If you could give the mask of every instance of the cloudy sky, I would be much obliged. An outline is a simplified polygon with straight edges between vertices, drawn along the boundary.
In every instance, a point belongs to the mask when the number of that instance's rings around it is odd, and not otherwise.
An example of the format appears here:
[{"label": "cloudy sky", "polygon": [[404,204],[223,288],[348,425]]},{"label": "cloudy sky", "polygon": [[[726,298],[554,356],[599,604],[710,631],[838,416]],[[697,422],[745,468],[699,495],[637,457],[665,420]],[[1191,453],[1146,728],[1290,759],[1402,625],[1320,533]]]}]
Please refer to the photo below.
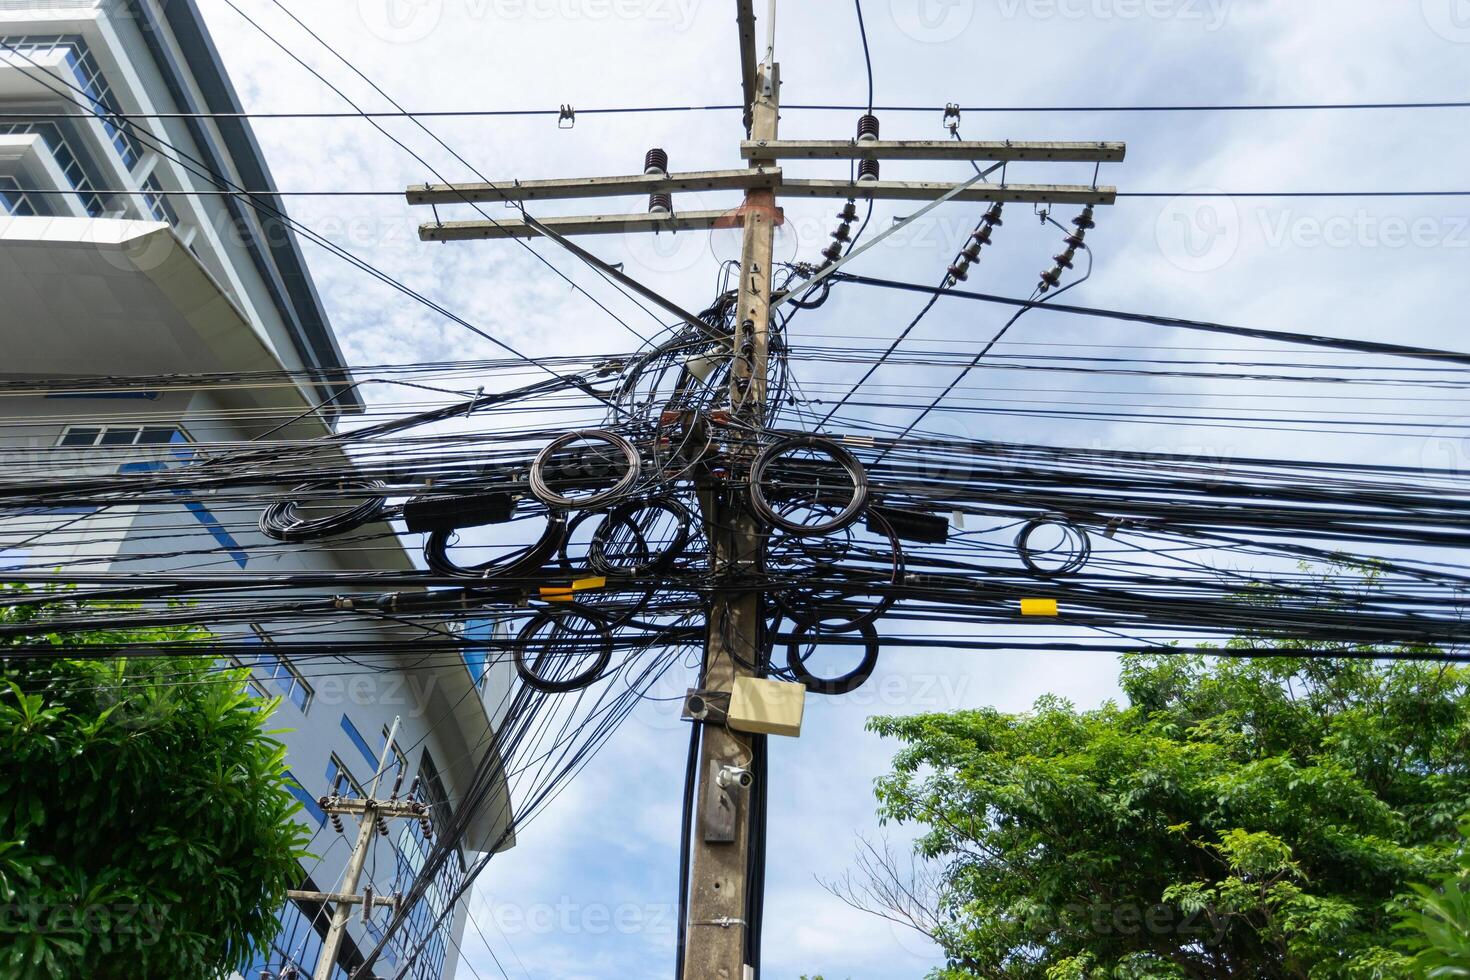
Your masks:
[{"label": "cloudy sky", "polygon": [[[1463,98],[1470,82],[1470,2],[1438,0],[864,0],[880,106],[966,106],[961,133],[968,139],[1126,139],[1128,162],[1104,169],[1104,182],[1164,197],[1127,198],[1099,215],[1094,277],[1070,296],[1091,305],[1351,337],[1465,348],[1470,293],[1470,199],[1171,198],[1182,191],[1464,190],[1470,111],[984,113],[977,107],[1418,101]],[[412,110],[701,105],[739,101],[733,4],[706,0],[281,0],[390,94]],[[895,749],[863,733],[869,715],[990,705],[1020,711],[1049,691],[1090,706],[1117,693],[1108,657],[966,654],[888,649],[873,683],[853,696],[812,705],[802,738],[773,744],[765,974],[775,980],[811,973],[870,980],[921,976],[938,958],[923,942],[846,908],[818,884],[849,866],[856,835],[879,833],[870,788]],[[482,879],[461,977],[665,977],[671,973],[679,790],[686,733],[668,702],[647,702],[591,767]],[[414,230],[425,215],[392,198],[292,200],[295,216],[497,337],[531,354],[631,349],[624,329],[515,244],[420,245]],[[686,113],[580,116],[570,131],[546,117],[431,120],[436,135],[493,180],[634,173],[649,146],[666,147],[674,170],[738,166],[739,113]],[[1460,465],[1470,460],[1457,434],[1371,437],[1200,425],[1045,419],[1016,413],[937,417],[932,426],[965,437],[1202,454]],[[492,346],[310,246],[307,255],[351,364],[498,356]],[[389,190],[432,179],[426,169],[362,121],[260,121],[256,129],[282,189]],[[783,0],[777,30],[786,104],[857,104],[866,94],[855,13],[847,0]],[[219,0],[199,0],[249,110],[342,110],[342,101]],[[732,242],[716,235],[594,240],[596,252],[693,310],[707,305]],[[932,283],[979,216],[975,205],[949,205],[860,260],[856,271]],[[819,313],[805,315],[792,341],[891,337],[918,310],[917,298],[844,286]],[[1016,210],[973,287],[1024,296],[1058,247],[1058,234]],[[1033,343],[1202,346],[1199,337],[1034,314],[1009,339]],[[386,104],[267,0],[234,0],[271,34],[367,108]],[[972,341],[993,333],[998,313],[977,304],[941,303],[916,334],[914,344]],[[786,257],[815,258],[833,223],[834,202],[790,202],[778,250]],[[1241,407],[1239,393],[1161,380],[1120,394],[1183,413]],[[780,122],[785,137],[847,138],[856,112],[791,111]],[[546,258],[641,331],[654,324],[567,257],[537,244]],[[1064,391],[1022,391],[1013,377],[979,372],[971,379],[1014,408],[1073,397]],[[886,138],[943,138],[939,111],[883,113]],[[467,169],[410,123],[390,128],[450,179],[471,179]],[[888,164],[885,177],[963,179],[965,164]],[[814,389],[854,378],[856,366],[799,367]],[[1089,179],[1065,165],[1013,173],[1027,183]],[[686,195],[680,208],[734,206],[730,197]],[[888,368],[877,384],[935,381]],[[670,675],[656,695],[677,696],[689,679]],[[810,165],[788,169],[839,177],[846,169]],[[880,206],[874,229],[908,210]],[[540,207],[539,215],[589,209]]]}]

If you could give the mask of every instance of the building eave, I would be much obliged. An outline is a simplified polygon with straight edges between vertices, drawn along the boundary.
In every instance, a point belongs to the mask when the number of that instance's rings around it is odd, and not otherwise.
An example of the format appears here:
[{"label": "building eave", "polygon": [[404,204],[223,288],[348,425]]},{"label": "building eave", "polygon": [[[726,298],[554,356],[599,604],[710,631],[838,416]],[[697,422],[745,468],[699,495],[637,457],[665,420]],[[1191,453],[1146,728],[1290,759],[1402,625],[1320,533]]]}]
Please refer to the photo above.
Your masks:
[{"label": "building eave", "polygon": [[[268,192],[260,198],[266,209],[253,215],[262,228],[264,241],[246,243],[255,265],[271,291],[274,304],[290,332],[299,355],[307,368],[333,375],[317,385],[327,415],[358,414],[366,409],[355,389],[326,404],[326,399],[341,391],[346,363],[291,225],[268,212],[287,213],[248,120],[237,116],[215,118],[214,124],[241,184],[247,189]],[[190,112],[240,114],[243,109],[194,0],[172,0],[160,4],[164,21],[175,38],[186,64],[181,67],[160,35],[148,0],[127,0],[179,109]],[[211,131],[201,120],[187,120],[192,136],[206,157],[217,156]],[[186,68],[205,105],[196,105],[182,69]],[[240,219],[246,205],[231,197],[227,203]],[[211,169],[228,173],[219,159],[207,160]]]}]

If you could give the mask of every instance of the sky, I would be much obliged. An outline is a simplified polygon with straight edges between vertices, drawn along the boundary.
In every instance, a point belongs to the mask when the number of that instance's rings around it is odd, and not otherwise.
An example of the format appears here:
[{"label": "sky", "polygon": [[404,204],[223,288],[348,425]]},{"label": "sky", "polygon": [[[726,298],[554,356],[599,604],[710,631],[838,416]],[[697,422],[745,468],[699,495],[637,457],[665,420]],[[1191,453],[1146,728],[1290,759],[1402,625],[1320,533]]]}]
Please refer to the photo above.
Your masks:
[{"label": "sky", "polygon": [[[1470,297],[1470,198],[1195,198],[1181,192],[1465,190],[1470,110],[1245,113],[983,112],[977,107],[1112,106],[1448,100],[1464,97],[1470,78],[1470,1],[1446,0],[863,0],[879,106],[962,106],[965,139],[1125,139],[1128,161],[1103,168],[1103,182],[1160,196],[1125,198],[1098,213],[1093,277],[1068,296],[1082,304],[1262,327],[1464,349]],[[280,0],[410,110],[702,105],[738,102],[740,89],[733,4],[705,0]],[[848,908],[821,887],[851,865],[858,834],[908,842],[913,828],[879,825],[871,789],[896,749],[864,731],[869,716],[990,706],[1020,712],[1049,692],[1090,707],[1117,695],[1115,661],[1105,656],[885,650],[873,681],[854,695],[811,702],[800,739],[773,740],[765,976],[893,980],[924,975],[940,958],[922,938]],[[679,796],[686,735],[673,700],[645,702],[586,772],[489,867],[476,891],[460,977],[665,977],[671,974]],[[291,214],[493,335],[530,354],[632,350],[638,341],[525,249],[509,243],[420,244],[414,229],[429,216],[394,197],[290,199]],[[960,437],[1191,454],[1223,462],[1251,456],[1457,467],[1470,464],[1470,449],[1454,430],[1410,437],[1345,435],[1305,422],[1282,431],[1191,424],[1189,414],[1240,406],[1239,392],[1137,378],[1123,395],[1179,412],[1171,425],[994,414],[940,415],[931,426]],[[455,152],[494,180],[636,173],[648,147],[665,147],[675,171],[738,167],[739,113],[683,113],[579,116],[570,130],[548,117],[435,119],[427,124]],[[306,257],[351,365],[498,356],[492,345],[308,245]],[[436,177],[362,120],[260,120],[255,129],[282,189],[395,190]],[[776,34],[785,104],[860,104],[867,87],[853,6],[836,0],[781,1]],[[341,110],[345,103],[221,0],[199,0],[246,107],[252,111]],[[733,255],[734,238],[718,234],[589,239],[596,253],[692,310],[709,304],[719,260]],[[978,217],[979,205],[947,205],[853,263],[854,272],[933,283]],[[913,316],[923,298],[844,285],[791,338],[887,340]],[[1060,244],[1058,232],[1012,207],[998,246],[969,283],[975,289],[1025,296]],[[1021,320],[1012,341],[1229,347],[1230,341],[1040,314]],[[385,102],[266,0],[232,0],[283,44],[366,108]],[[840,202],[788,202],[777,254],[811,260],[824,245]],[[1000,314],[977,304],[941,302],[913,338],[917,346],[989,336]],[[1104,391],[1115,379],[1032,390],[1001,373],[977,375],[1018,409]],[[645,335],[655,323],[550,245],[532,248]],[[849,138],[858,113],[787,110],[780,129],[789,138]],[[469,169],[410,122],[385,125],[449,179],[473,179]],[[885,138],[945,138],[940,111],[881,113]],[[887,164],[885,178],[963,180],[966,164]],[[1014,172],[1026,182],[1087,182],[1091,167],[1055,165]],[[801,366],[812,391],[854,380],[857,365]],[[884,369],[875,384],[921,383],[923,369]],[[678,208],[734,207],[730,195],[688,195]],[[617,208],[618,201],[537,207],[537,215]],[[795,164],[790,173],[842,177],[844,165]],[[651,694],[676,699],[690,679],[672,673]],[[879,206],[874,230],[915,206]]]}]

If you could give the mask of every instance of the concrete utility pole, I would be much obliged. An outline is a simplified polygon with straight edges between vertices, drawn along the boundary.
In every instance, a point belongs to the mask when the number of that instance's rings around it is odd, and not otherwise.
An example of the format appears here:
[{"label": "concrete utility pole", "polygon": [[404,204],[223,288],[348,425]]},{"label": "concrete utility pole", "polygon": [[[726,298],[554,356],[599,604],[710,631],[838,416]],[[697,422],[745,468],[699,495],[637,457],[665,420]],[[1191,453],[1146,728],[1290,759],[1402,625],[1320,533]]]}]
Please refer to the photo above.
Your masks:
[{"label": "concrete utility pole", "polygon": [[325,797],[319,802],[340,832],[342,815],[357,815],[359,820],[358,834],[344,877],[341,893],[328,893],[293,890],[288,893],[290,898],[334,905],[332,919],[313,973],[313,980],[329,980],[337,963],[343,936],[354,906],[363,906],[364,921],[376,907],[396,908],[397,897],[358,894],[362,871],[371,847],[375,829],[386,834],[386,819],[402,817],[428,820],[426,804],[412,801],[413,790],[406,801],[396,799],[404,774],[400,769],[390,800],[376,800],[376,793],[382,776],[393,754],[399,719],[395,719],[366,797],[359,799],[339,796],[335,786],[332,797]]},{"label": "concrete utility pole", "polygon": [[[693,847],[684,977],[742,980],[745,962],[747,879],[749,848],[748,793],[738,792],[737,776],[752,760],[751,737],[721,725],[702,726],[696,832]],[[743,236],[729,397],[733,413],[759,428],[766,414],[774,233],[779,218],[773,189],[750,189],[742,209]],[[755,591],[719,593],[713,600],[704,656],[704,692],[726,703],[738,673],[752,673],[738,664],[758,663],[763,597]],[[721,494],[708,496],[706,521],[719,578],[755,578],[760,562],[762,529],[751,512]],[[758,142],[777,139],[779,107],[779,66],[769,59],[758,70],[751,134]],[[721,813],[733,803],[740,803],[739,813]]]},{"label": "concrete utility pole", "polygon": [[[798,295],[870,246],[945,201],[1113,204],[1117,189],[1105,185],[1010,184],[1004,168],[1011,163],[1118,162],[1127,150],[1118,142],[892,141],[879,140],[876,117],[864,116],[857,139],[784,141],[779,138],[780,71],[774,57],[776,0],[768,0],[764,59],[758,54],[753,0],[735,0],[747,137],[739,146],[746,168],[670,173],[663,149],[649,150],[642,173],[608,177],[410,186],[405,193],[410,204],[431,206],[650,195],[648,212],[532,218],[529,214],[473,220],[436,220],[420,225],[420,240],[441,241],[548,238],[699,331],[710,333],[709,324],[568,240],[568,236],[697,231],[741,225],[743,236],[734,336],[728,342],[730,412],[746,431],[762,432],[766,416],[770,316],[773,305]],[[744,980],[751,973],[745,961],[747,884],[751,739],[723,724],[703,724],[683,976],[691,980]],[[710,474],[698,486],[716,577],[726,585],[713,599],[707,628],[702,695],[719,707],[759,655],[763,595],[739,584],[759,572],[763,531],[756,518],[733,501],[742,486],[739,480]],[[843,258],[831,258],[807,280],[794,282],[780,297],[772,297],[774,232],[783,219],[777,196],[925,202],[925,206]],[[878,160],[988,161],[995,165],[963,183],[880,180]],[[778,164],[785,159],[858,161],[858,179],[785,179]],[[678,211],[674,205],[677,191],[744,191],[744,205],[734,210]],[[732,476],[746,469],[758,446],[732,440]],[[575,125],[575,110],[565,106],[561,119]]]}]

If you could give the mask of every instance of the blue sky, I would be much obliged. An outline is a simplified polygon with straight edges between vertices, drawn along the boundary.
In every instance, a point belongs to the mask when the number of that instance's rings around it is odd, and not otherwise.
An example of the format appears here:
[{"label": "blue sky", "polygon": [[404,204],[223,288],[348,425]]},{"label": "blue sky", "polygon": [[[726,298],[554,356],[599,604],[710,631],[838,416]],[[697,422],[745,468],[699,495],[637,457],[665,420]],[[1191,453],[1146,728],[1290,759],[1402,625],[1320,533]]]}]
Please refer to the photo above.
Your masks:
[{"label": "blue sky", "polygon": [[[1470,2],[1439,0],[865,0],[879,104],[979,106],[1433,100],[1462,97],[1470,80]],[[1127,199],[1098,215],[1095,276],[1071,296],[1093,305],[1343,336],[1465,348],[1470,291],[1470,203],[1463,199],[1169,199]],[[736,102],[740,90],[732,4],[706,0],[283,0],[401,102],[415,110]],[[924,942],[845,907],[818,885],[850,865],[856,835],[878,833],[870,787],[894,750],[862,730],[869,715],[990,705],[1019,711],[1050,691],[1089,706],[1115,694],[1115,665],[1106,657],[886,650],[874,682],[853,697],[812,705],[802,738],[773,744],[766,976],[781,980],[809,972],[867,980],[918,977],[938,961]],[[675,848],[685,732],[668,703],[647,701],[598,759],[483,877],[461,976],[498,977],[487,942],[511,978],[668,977],[672,960]],[[1126,139],[1129,160],[1104,172],[1122,191],[1464,189],[1469,112],[988,114],[968,109],[961,130],[967,139]],[[293,199],[292,214],[494,334],[533,354],[629,347],[622,330],[513,244],[421,245],[414,230],[424,215],[392,198]],[[651,145],[668,149],[674,170],[738,166],[739,116],[728,112],[639,116],[583,116],[566,132],[547,118],[433,120],[433,130],[492,179],[631,173]],[[964,437],[1200,454],[1225,461],[1249,455],[1464,466],[1470,457],[1460,440],[1345,437],[1312,430],[1258,433],[1188,424],[1162,426],[963,414],[935,422]],[[309,246],[307,256],[350,362],[375,363],[495,356],[490,346]],[[395,189],[431,176],[361,121],[260,121],[255,129],[283,189]],[[786,103],[858,103],[865,86],[855,20],[848,2],[782,0],[777,36]],[[200,1],[248,109],[343,109],[338,99],[216,1]],[[704,307],[730,240],[695,237],[595,241],[595,251],[692,309]],[[933,282],[978,216],[974,206],[950,206],[861,259],[856,271]],[[916,297],[847,288],[799,326],[810,338],[889,338],[917,309]],[[1017,214],[972,287],[1023,296],[1059,245],[1056,232]],[[1014,339],[1035,342],[1198,345],[1198,338],[1039,315],[1023,320]],[[384,104],[265,0],[237,0],[284,42],[366,105]],[[814,259],[833,223],[830,202],[789,202],[781,254]],[[989,335],[998,314],[975,304],[940,303],[914,343]],[[1224,390],[1129,381],[1139,400],[1191,410],[1229,405]],[[783,136],[847,138],[856,114],[790,111],[782,117]],[[886,138],[943,138],[937,114],[884,114]],[[471,176],[424,135],[399,122],[392,130],[453,179]],[[640,315],[567,258],[537,245],[561,269],[630,320]],[[960,180],[964,164],[889,164],[884,176]],[[801,369],[813,386],[852,380],[856,366]],[[915,381],[918,369],[885,369],[879,383]],[[689,195],[680,207],[717,206],[726,197]],[[677,696],[688,679],[670,675],[656,695]],[[1065,399],[1065,392],[1011,392],[1009,398]],[[880,207],[875,228],[907,210]],[[1056,180],[1087,179],[1063,168]]]}]

